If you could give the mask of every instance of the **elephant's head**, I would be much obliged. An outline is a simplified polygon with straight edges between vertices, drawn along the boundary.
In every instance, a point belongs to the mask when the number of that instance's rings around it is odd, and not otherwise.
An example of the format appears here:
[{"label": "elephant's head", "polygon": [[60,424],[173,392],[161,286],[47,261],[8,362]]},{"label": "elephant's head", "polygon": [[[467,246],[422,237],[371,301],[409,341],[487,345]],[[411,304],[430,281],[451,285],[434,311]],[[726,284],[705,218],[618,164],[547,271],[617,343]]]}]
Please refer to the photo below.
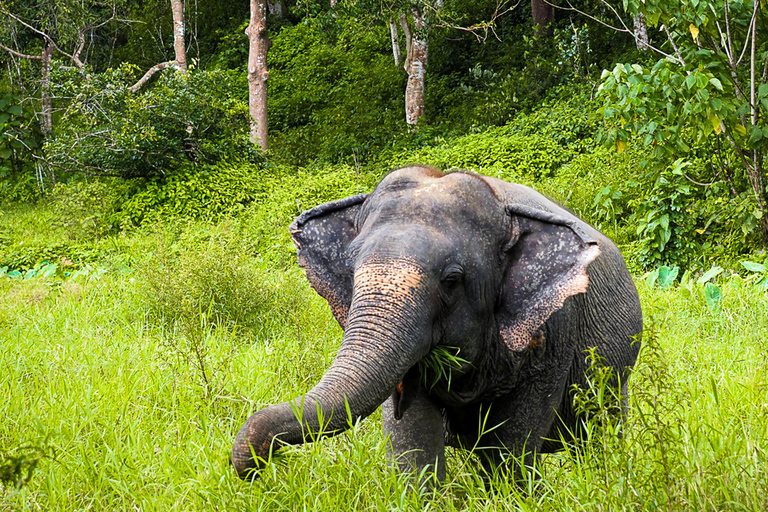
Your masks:
[{"label": "elephant's head", "polygon": [[238,433],[231,457],[239,476],[245,477],[276,449],[275,439],[288,444],[302,443],[321,428],[328,435],[344,431],[352,421],[369,415],[394,392],[399,415],[408,404],[409,387],[418,386],[417,365],[436,345],[458,347],[467,364],[457,372],[464,375],[466,386],[456,382],[450,394],[442,388],[441,400],[470,401],[482,393],[483,371],[494,371],[488,367],[488,358],[513,360],[535,340],[541,325],[568,297],[585,291],[588,283],[586,268],[600,252],[592,231],[562,210],[527,188],[510,189],[501,181],[460,172],[447,174],[427,167],[409,167],[392,172],[370,193],[322,205],[303,213],[290,227],[298,252],[299,262],[315,290],[327,300],[336,319],[344,330],[344,337],[336,359],[322,380],[302,398],[270,407],[253,414]]}]

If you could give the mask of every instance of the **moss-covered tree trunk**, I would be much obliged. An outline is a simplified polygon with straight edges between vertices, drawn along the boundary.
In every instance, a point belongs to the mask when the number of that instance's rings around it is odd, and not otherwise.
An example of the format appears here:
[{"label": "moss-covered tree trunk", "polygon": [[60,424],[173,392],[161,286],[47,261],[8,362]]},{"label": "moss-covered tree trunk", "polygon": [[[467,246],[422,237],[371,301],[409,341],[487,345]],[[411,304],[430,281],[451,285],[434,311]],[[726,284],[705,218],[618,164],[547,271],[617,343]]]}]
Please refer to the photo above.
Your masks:
[{"label": "moss-covered tree trunk", "polygon": [[267,5],[266,0],[250,0],[250,22],[245,32],[249,38],[248,78],[249,86],[250,137],[252,143],[259,143],[264,152],[268,149],[267,102],[267,82],[269,75],[267,68],[267,54],[271,43],[267,35],[266,19],[267,15]]}]

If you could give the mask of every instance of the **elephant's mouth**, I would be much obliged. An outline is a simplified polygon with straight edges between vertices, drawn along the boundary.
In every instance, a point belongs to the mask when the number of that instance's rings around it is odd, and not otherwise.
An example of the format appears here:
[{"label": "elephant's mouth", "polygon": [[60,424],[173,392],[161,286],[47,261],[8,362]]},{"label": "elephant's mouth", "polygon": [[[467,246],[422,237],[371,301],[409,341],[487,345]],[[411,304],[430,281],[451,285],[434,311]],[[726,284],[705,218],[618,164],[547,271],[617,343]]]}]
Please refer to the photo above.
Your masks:
[{"label": "elephant's mouth", "polygon": [[438,345],[408,371],[397,386],[393,394],[395,416],[398,420],[410,404],[418,389],[423,387],[432,395],[438,398],[448,406],[463,406],[475,401],[485,391],[485,386],[478,385],[478,373],[472,363],[460,357],[460,350],[456,347],[450,347]]}]

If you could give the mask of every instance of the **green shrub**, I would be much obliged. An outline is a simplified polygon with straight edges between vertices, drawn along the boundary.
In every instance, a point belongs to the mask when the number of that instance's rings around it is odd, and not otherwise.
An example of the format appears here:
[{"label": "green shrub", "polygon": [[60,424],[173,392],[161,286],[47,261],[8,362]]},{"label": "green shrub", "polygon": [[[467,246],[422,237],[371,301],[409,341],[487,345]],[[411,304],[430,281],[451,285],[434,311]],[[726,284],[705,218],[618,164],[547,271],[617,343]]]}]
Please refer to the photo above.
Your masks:
[{"label": "green shrub", "polygon": [[214,218],[223,214],[235,211],[250,203],[266,191],[261,181],[263,173],[258,166],[245,162],[223,162],[217,165],[208,165],[197,167],[188,166],[163,180],[156,180],[145,184],[135,183],[137,190],[126,200],[122,203],[116,215],[117,219],[138,224],[150,220],[184,217],[191,218]]},{"label": "green shrub", "polygon": [[44,150],[51,164],[68,172],[115,175],[125,178],[139,177],[163,180],[189,165],[208,164],[234,158],[257,161],[261,159],[254,145],[249,142],[249,127],[245,77],[232,72],[192,70],[185,74],[166,71],[153,83],[134,94],[125,85],[136,79],[138,68],[126,64],[115,70],[83,75],[73,70],[57,69],[52,79],[60,96],[74,98],[56,127],[55,136],[47,141]]},{"label": "green shrub", "polygon": [[265,316],[274,315],[281,316],[284,304],[278,304],[280,295],[290,295],[290,290],[279,290],[275,276],[269,274],[256,260],[255,244],[235,223],[225,222],[220,224],[190,223],[182,227],[176,226],[158,227],[153,235],[155,239],[153,250],[137,266],[138,292],[147,309],[150,319],[191,339],[200,339],[209,327],[240,330],[244,337],[258,332]]},{"label": "green shrub", "polygon": [[499,128],[480,133],[455,138],[433,147],[426,147],[420,150],[403,152],[394,156],[391,163],[393,168],[410,163],[420,163],[432,165],[442,169],[460,168],[515,181],[537,182],[552,177],[559,168],[574,156],[572,152],[551,139],[535,135],[525,136],[515,135],[507,128]]},{"label": "green shrub", "polygon": [[116,180],[109,181],[76,181],[66,184],[60,184],[56,186],[48,197],[49,204],[57,213],[56,220],[66,232],[70,239],[74,241],[96,239],[104,235],[115,227],[111,222],[114,218],[115,210],[118,206],[121,193],[125,186]]}]

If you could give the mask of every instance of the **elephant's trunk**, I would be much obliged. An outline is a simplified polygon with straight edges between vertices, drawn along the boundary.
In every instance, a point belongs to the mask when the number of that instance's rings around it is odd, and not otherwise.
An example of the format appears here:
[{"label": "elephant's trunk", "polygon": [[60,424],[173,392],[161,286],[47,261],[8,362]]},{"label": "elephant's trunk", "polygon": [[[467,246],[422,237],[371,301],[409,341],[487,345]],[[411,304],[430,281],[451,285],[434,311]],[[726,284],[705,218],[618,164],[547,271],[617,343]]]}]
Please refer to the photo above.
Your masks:
[{"label": "elephant's trunk", "polygon": [[[240,478],[246,478],[269,457],[270,451],[279,448],[276,439],[283,444],[299,444],[314,438],[321,431],[323,436],[335,435],[345,430],[358,419],[367,417],[390,395],[408,370],[427,354],[430,348],[429,328],[423,320],[426,290],[423,273],[418,265],[408,261],[400,260],[370,260],[359,268],[355,275],[355,288],[342,344],[332,366],[317,385],[303,397],[258,411],[249,418],[240,430],[235,440],[232,452],[232,462]],[[297,418],[297,413],[301,415],[301,423]]]}]

